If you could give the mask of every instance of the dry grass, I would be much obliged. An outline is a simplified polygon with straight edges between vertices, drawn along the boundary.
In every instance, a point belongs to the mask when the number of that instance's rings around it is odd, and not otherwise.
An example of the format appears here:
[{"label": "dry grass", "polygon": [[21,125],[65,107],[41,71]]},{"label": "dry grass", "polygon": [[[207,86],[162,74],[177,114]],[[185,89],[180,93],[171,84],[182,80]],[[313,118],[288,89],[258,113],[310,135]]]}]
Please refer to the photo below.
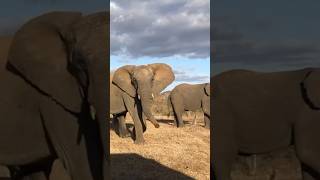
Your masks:
[{"label": "dry grass", "polygon": [[131,138],[122,139],[112,130],[110,131],[111,165],[112,179],[204,179],[210,179],[210,160],[209,156],[210,152],[210,133],[208,129],[203,128],[203,119],[198,116],[200,119],[197,121],[198,125],[187,124],[185,128],[177,128],[172,125],[173,120],[165,119],[164,116],[159,120],[161,128],[155,129],[149,121],[147,130],[144,134],[146,144],[142,145],[135,145]]}]

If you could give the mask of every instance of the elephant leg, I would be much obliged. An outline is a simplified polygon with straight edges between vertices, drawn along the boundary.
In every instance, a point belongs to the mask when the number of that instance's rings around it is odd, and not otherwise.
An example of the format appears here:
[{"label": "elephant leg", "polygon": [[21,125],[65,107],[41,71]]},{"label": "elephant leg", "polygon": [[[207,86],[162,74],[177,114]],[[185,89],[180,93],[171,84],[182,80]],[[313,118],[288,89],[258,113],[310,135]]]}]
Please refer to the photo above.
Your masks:
[{"label": "elephant leg", "polygon": [[182,117],[184,110],[183,106],[178,103],[173,102],[172,105],[173,105],[173,109],[176,121],[176,124],[174,124],[178,126],[176,127],[184,127],[184,123]]},{"label": "elephant leg", "polygon": [[44,127],[48,135],[48,138],[58,157],[64,163],[69,174],[72,179],[81,180],[91,180],[102,179],[102,148],[99,144],[100,140],[98,132],[98,127],[95,120],[90,120],[90,114],[84,105],[82,112],[78,114],[73,114],[65,110],[64,107],[57,104],[45,96],[41,101],[41,109],[40,110]]},{"label": "elephant leg", "polygon": [[233,119],[227,107],[224,106],[223,102],[221,102],[217,99],[215,102],[213,109],[214,111],[213,113],[215,118],[212,131],[211,136],[213,151],[211,158],[211,162],[213,165],[213,171],[214,179],[221,180],[231,180],[231,174],[232,166],[235,161],[238,151],[236,140],[235,131],[233,124]]},{"label": "elephant leg", "polygon": [[147,127],[147,122],[146,124],[147,116],[143,113],[142,112],[142,116],[144,127],[143,128],[143,132],[145,132]]},{"label": "elephant leg", "polygon": [[127,128],[125,123],[125,119],[124,115],[121,115],[117,117],[118,121],[119,129],[119,136],[122,138],[130,137],[130,134]]},{"label": "elephant leg", "polygon": [[209,115],[204,114],[204,118],[205,128],[210,129],[210,117],[207,116]]},{"label": "elephant leg", "polygon": [[175,119],[177,120],[176,123],[177,127],[184,127],[185,125],[182,118],[183,110],[184,112],[183,108],[181,108],[177,107],[175,111]]},{"label": "elephant leg", "polygon": [[173,125],[176,127],[178,127],[178,121],[177,116],[175,112],[173,112]]},{"label": "elephant leg", "polygon": [[304,180],[320,179],[320,143],[313,138],[315,137],[319,137],[320,133],[318,127],[320,127],[319,117],[318,112],[313,111],[308,113],[309,117],[303,116],[303,118],[295,124],[294,130],[295,146],[297,156],[301,163],[302,163],[303,179]]},{"label": "elephant leg", "polygon": [[185,126],[184,122],[182,118],[182,114],[183,110],[179,110],[176,112],[177,126],[178,127],[184,127]]},{"label": "elephant leg", "polygon": [[131,97],[125,93],[123,98],[125,103],[125,105],[128,111],[133,119],[134,123],[134,131],[135,144],[144,144],[145,141],[143,137],[143,129],[142,120],[138,114],[138,108],[136,103],[135,105],[135,99]]},{"label": "elephant leg", "polygon": [[205,129],[206,128],[210,128],[210,98],[206,97],[204,97],[201,102],[202,109],[204,116]]},{"label": "elephant leg", "polygon": [[178,97],[174,96],[171,96],[170,99],[176,122],[174,122],[174,125],[176,125],[176,127],[183,127],[184,125],[184,123],[182,117],[184,110],[184,106],[182,101],[181,101],[183,97],[179,96]]}]

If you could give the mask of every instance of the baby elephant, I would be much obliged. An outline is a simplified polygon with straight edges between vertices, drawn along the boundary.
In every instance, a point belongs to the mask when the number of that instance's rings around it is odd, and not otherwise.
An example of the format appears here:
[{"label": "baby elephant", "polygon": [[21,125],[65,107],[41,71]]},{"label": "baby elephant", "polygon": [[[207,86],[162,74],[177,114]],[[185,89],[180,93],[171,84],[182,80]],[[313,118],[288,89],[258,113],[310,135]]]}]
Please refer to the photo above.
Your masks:
[{"label": "baby elephant", "polygon": [[184,111],[195,111],[199,109],[202,109],[204,116],[205,127],[209,129],[210,127],[210,83],[198,84],[188,84],[184,83],[177,86],[172,90],[170,95],[168,99],[168,104],[170,105],[171,103],[174,112],[175,120],[175,124],[179,127],[183,127],[184,123],[182,119],[182,115]]}]

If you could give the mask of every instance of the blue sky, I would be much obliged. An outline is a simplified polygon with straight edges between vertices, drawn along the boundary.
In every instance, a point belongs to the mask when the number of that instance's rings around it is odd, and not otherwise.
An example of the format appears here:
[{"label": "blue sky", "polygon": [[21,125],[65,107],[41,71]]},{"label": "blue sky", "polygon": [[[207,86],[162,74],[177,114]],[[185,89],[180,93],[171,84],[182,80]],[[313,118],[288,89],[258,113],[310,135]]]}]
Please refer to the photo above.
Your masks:
[{"label": "blue sky", "polygon": [[209,82],[210,72],[210,21],[209,0],[177,0],[155,1],[146,1],[134,0],[130,1],[120,0],[111,0],[110,9],[111,7],[111,56],[110,69],[114,70],[124,65],[138,65],[156,63],[167,63],[173,68],[176,78],[174,82],[164,91],[170,90],[178,84],[185,83],[200,83]]},{"label": "blue sky", "polygon": [[211,43],[214,52],[213,75],[223,71],[231,69],[248,69],[264,71],[275,71],[293,69],[298,69],[306,67],[320,66],[320,22],[319,24],[320,13],[319,9],[320,5],[320,1],[309,0],[301,1],[284,0],[254,1],[243,0],[243,1],[232,0],[228,1],[214,1],[212,22]]}]

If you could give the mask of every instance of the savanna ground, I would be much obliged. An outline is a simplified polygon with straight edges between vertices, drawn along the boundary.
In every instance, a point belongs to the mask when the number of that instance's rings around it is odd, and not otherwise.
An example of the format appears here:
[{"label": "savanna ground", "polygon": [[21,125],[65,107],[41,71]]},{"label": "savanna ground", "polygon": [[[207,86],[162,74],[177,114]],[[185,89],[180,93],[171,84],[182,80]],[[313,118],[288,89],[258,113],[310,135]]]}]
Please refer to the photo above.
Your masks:
[{"label": "savanna ground", "polygon": [[[110,133],[111,161],[112,165],[111,170],[113,179],[198,179],[202,180],[210,178],[210,131],[202,127],[203,125],[203,117],[200,112],[197,112],[197,125],[192,125],[193,115],[183,117],[188,123],[185,128],[177,128],[172,125],[173,117],[168,118],[165,114],[172,114],[172,109],[168,108],[166,102],[169,92],[165,92],[159,99],[155,99],[157,105],[152,108],[154,114],[163,115],[158,117],[161,127],[158,129],[154,128],[152,124],[148,122],[148,127],[144,135],[146,141],[146,145],[134,145],[132,138],[120,139],[112,129]],[[257,155],[255,162],[253,156],[238,156],[236,162],[233,167],[232,176],[232,180],[301,180],[301,169],[293,148],[283,149],[269,154]],[[132,121],[128,120],[129,127],[132,127]]]},{"label": "savanna ground", "polygon": [[[177,128],[172,125],[173,122],[172,117],[168,119],[166,116],[161,117],[157,117],[160,124],[160,128],[155,128],[151,123],[147,122],[147,131],[143,134],[146,142],[144,145],[134,145],[132,138],[121,139],[112,129],[110,132],[111,167],[112,179],[204,179],[210,179],[210,130],[203,128],[203,121],[202,117],[198,117],[196,125],[191,125],[191,119],[184,118],[187,123],[185,128]],[[132,127],[132,121],[128,121],[130,127]]]},{"label": "savanna ground", "polygon": [[[188,124],[182,129],[175,128],[172,124],[172,120],[167,118],[162,117],[160,121],[161,125],[159,129],[154,128],[152,124],[148,122],[148,129],[144,134],[146,145],[134,145],[132,138],[120,139],[112,129],[110,133],[111,159],[111,165],[112,179],[200,179],[198,180],[210,179],[210,131],[202,127],[204,124],[201,116],[197,118],[197,125],[191,125],[192,117],[184,117]],[[299,162],[292,147],[288,149],[283,149],[269,154],[257,155],[255,161],[253,156],[238,156],[237,161],[233,167],[232,176],[232,180],[302,180]],[[132,127],[133,122],[129,120],[129,127]]]},{"label": "savanna ground", "polygon": [[[210,130],[204,128],[203,116],[201,112],[196,112],[196,125],[191,125],[195,114],[184,114],[183,118],[186,124],[185,128],[178,128],[173,125],[172,109],[167,107],[167,99],[170,92],[166,92],[156,98],[152,111],[160,125],[160,128],[156,128],[147,120],[147,129],[144,135],[146,143],[143,145],[134,145],[132,138],[120,138],[111,128],[110,133],[111,167],[112,179],[197,179],[210,179]],[[128,129],[132,129],[133,125],[130,115],[127,121]]]}]

